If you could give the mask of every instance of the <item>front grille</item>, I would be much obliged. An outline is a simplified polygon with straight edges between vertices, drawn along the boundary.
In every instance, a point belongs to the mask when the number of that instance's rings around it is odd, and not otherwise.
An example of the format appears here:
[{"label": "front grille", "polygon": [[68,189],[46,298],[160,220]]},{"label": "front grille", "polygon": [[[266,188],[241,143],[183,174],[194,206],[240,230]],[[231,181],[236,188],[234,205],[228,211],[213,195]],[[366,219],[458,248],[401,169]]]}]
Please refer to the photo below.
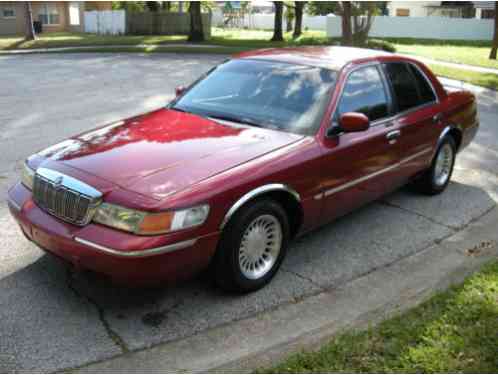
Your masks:
[{"label": "front grille", "polygon": [[33,190],[33,197],[36,204],[45,211],[60,219],[73,224],[82,226],[88,224],[92,218],[96,208],[100,201],[100,193],[87,185],[73,178],[48,169],[40,168],[35,174]]}]

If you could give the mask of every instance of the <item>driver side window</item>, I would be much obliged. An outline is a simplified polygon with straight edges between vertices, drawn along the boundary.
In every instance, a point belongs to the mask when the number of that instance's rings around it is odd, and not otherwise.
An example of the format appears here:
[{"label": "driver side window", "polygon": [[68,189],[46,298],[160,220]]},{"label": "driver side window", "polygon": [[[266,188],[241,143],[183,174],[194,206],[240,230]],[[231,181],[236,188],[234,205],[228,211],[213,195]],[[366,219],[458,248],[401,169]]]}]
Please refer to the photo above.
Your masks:
[{"label": "driver side window", "polygon": [[382,79],[377,67],[371,66],[353,71],[349,76],[346,81],[338,107],[336,111],[336,120],[341,115],[347,112],[357,112],[365,114],[371,122],[388,116],[389,111],[388,106],[388,99]]}]

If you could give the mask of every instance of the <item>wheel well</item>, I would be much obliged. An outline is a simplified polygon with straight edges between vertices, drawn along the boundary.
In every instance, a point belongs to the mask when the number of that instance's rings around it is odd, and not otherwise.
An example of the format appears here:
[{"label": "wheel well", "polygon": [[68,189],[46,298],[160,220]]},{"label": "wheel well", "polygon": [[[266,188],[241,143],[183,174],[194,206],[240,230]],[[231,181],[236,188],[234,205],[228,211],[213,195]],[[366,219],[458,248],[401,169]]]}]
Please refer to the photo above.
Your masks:
[{"label": "wheel well", "polygon": [[303,220],[303,213],[302,208],[300,203],[294,195],[289,192],[282,190],[275,190],[267,192],[255,196],[246,202],[234,212],[231,214],[234,214],[243,207],[249,204],[253,203],[258,200],[265,199],[270,199],[280,204],[286,213],[289,221],[290,229],[291,233],[291,237],[294,237],[298,232]]},{"label": "wheel well", "polygon": [[457,128],[453,128],[447,133],[454,139],[457,151],[459,149],[462,141],[462,135],[461,131]]},{"label": "wheel well", "polygon": [[254,198],[256,199],[265,198],[272,199],[281,204],[283,208],[287,214],[289,222],[291,233],[291,237],[295,237],[298,232],[303,220],[303,212],[301,204],[296,199],[293,195],[285,191],[273,191]]}]

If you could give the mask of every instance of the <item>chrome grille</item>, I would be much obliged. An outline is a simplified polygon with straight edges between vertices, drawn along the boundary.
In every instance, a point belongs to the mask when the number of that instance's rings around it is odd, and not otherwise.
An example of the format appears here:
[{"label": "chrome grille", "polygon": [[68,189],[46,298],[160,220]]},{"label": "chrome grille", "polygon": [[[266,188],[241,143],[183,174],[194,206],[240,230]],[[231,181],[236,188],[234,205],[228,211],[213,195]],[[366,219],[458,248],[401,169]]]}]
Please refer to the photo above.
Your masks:
[{"label": "chrome grille", "polygon": [[98,205],[101,200],[101,193],[80,181],[55,171],[44,168],[39,168],[36,172],[34,179],[33,196],[35,203],[41,208],[53,215],[65,221],[82,226],[88,224],[92,218]]}]

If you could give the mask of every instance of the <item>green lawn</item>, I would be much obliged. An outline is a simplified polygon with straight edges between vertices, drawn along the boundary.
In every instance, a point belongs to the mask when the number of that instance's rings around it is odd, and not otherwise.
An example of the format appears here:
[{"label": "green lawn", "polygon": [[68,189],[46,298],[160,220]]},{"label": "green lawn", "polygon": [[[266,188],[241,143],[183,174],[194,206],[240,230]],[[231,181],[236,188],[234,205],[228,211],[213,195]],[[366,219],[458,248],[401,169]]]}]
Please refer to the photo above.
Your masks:
[{"label": "green lawn", "polygon": [[[329,45],[338,43],[338,39],[328,39],[323,31],[306,30],[300,38],[293,39],[291,33],[284,33],[285,42],[270,42],[272,35],[272,30],[249,30],[213,28],[211,39],[203,44],[215,44],[217,48],[199,47],[189,47],[185,36],[179,35],[169,36],[165,35],[137,36],[133,35],[111,36],[80,33],[50,33],[42,34],[36,41],[26,42],[21,37],[0,37],[0,50],[64,47],[74,47],[89,46],[94,47],[85,51],[90,52],[146,52],[209,53],[232,54],[252,49],[275,47],[312,45]],[[446,61],[498,68],[498,62],[486,59],[490,48],[490,42],[484,41],[469,42],[465,41],[444,41],[402,38],[390,38],[384,40],[395,46],[398,52],[406,53],[438,59]],[[476,73],[463,70],[432,65],[433,69],[437,74],[479,85],[498,90],[498,75]],[[123,46],[118,49],[107,49],[104,45],[112,45]],[[372,45],[384,42],[373,39]],[[174,47],[164,47],[163,44],[174,44]],[[145,46],[141,48],[132,47],[140,44]]]},{"label": "green lawn", "polygon": [[317,352],[311,352],[294,355],[284,362],[272,368],[261,370],[262,372],[281,373],[338,372],[355,373],[361,372],[378,373],[494,373],[498,372],[498,261],[486,267],[480,272],[467,279],[464,284],[437,295],[421,305],[397,317],[384,321],[376,327],[360,332],[347,332],[338,336]]},{"label": "green lawn", "polygon": [[395,45],[397,52],[421,56],[438,60],[457,63],[498,69],[498,60],[491,60],[488,58],[491,47],[491,41],[449,41],[427,40],[416,40],[405,38],[407,39],[387,39]]},{"label": "green lawn", "polygon": [[430,68],[436,75],[450,78],[470,83],[474,85],[486,87],[491,89],[498,90],[498,74],[488,73],[481,73],[460,69],[452,68],[433,64],[429,64]]}]

